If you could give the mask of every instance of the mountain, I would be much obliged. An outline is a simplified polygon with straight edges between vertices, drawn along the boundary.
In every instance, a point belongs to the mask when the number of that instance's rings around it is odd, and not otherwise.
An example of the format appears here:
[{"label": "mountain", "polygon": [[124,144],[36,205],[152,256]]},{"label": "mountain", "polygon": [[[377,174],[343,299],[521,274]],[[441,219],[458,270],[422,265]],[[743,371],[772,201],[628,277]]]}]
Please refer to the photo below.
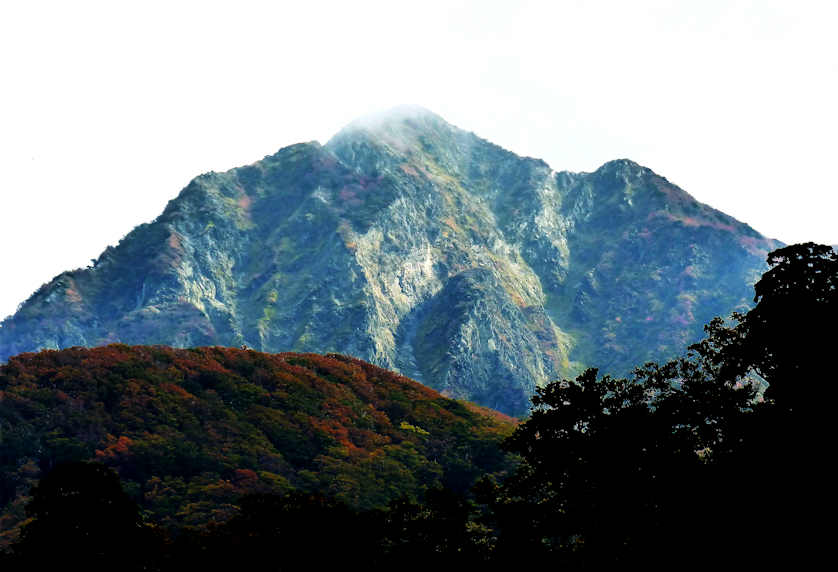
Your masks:
[{"label": "mountain", "polygon": [[229,348],[172,349],[168,347],[111,345],[92,349],[78,348],[19,355],[0,368],[0,547],[16,534],[31,485],[52,468],[63,461],[94,460],[118,470],[123,486],[152,521],[172,530],[226,521],[235,512],[240,496],[250,493],[284,494],[296,490],[326,494],[356,509],[381,508],[404,495],[416,500],[429,488],[444,486],[463,493],[477,477],[511,468],[497,444],[514,429],[513,420],[499,413],[446,398],[421,384],[362,361],[341,355],[272,354]]},{"label": "mountain", "polygon": [[453,397],[469,399],[514,415],[526,414],[535,386],[593,365],[619,375],[645,361],[670,358],[701,337],[704,322],[752,305],[752,285],[764,270],[766,253],[779,245],[742,223],[699,202],[661,176],[628,160],[611,161],[592,173],[554,172],[544,161],[517,156],[420,108],[400,108],[351,123],[324,146],[314,142],[291,145],[251,165],[196,177],[152,223],[137,226],[114,247],[108,247],[91,267],[63,273],[39,289],[0,328],[0,360],[24,351],[111,343],[246,346],[264,351],[340,352],[398,371]]}]

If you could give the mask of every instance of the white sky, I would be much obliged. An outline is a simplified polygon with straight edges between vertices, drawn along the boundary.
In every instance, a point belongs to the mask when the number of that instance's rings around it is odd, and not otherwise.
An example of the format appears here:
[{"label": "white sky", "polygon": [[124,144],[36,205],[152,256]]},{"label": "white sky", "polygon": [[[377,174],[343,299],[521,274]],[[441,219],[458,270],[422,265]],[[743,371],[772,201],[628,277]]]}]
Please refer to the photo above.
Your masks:
[{"label": "white sky", "polygon": [[591,171],[610,159],[628,157],[655,170],[699,199],[782,241],[838,243],[838,187],[834,173],[838,127],[838,2],[767,1],[601,2],[386,1],[201,2],[21,1],[0,3],[0,317],[7,315],[36,288],[62,271],[84,265],[138,224],[152,220],[192,177],[210,170],[221,171],[257,160],[290,143],[327,138],[359,115],[405,103],[421,104],[453,123],[520,154],[543,158],[556,170]]}]

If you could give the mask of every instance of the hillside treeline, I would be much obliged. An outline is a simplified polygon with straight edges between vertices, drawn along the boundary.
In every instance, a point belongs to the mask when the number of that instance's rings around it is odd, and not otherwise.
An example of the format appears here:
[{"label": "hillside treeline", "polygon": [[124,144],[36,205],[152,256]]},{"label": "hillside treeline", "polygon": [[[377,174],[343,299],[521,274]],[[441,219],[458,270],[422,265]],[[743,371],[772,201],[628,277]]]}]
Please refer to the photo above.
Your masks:
[{"label": "hillside treeline", "polygon": [[[461,445],[448,450],[455,476],[424,480],[424,487],[396,491],[363,504],[322,487],[242,494],[224,515],[201,526],[168,528],[138,508],[136,492],[119,484],[131,472],[101,455],[100,464],[56,462],[25,502],[21,534],[6,554],[8,564],[23,566],[83,559],[89,567],[158,570],[181,568],[222,569],[260,563],[276,570],[321,569],[350,565],[373,569],[477,566],[492,569],[550,564],[551,569],[596,570],[632,566],[655,569],[791,565],[804,569],[824,555],[831,540],[832,491],[830,458],[834,448],[834,369],[827,365],[835,343],[830,331],[838,319],[838,254],[828,247],[809,243],[782,248],[769,254],[769,269],[757,284],[754,309],[706,325],[706,337],[682,357],[669,362],[643,364],[627,379],[616,379],[591,369],[572,380],[557,381],[537,390],[530,417],[505,436],[494,454],[488,445]],[[405,437],[439,436],[447,429],[406,413],[398,421]],[[498,443],[504,430],[498,422],[481,421]],[[514,455],[517,461],[509,465],[501,451]],[[410,399],[401,404],[410,412]]]}]

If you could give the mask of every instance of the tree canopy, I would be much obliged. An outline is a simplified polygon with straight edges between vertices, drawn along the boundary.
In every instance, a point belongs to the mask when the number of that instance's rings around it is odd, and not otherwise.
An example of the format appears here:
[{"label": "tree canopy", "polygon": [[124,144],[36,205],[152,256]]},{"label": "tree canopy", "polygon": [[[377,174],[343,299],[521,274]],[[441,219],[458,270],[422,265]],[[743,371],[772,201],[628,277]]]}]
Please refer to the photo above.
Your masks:
[{"label": "tree canopy", "polygon": [[742,318],[740,323],[742,344],[734,350],[741,353],[743,364],[752,368],[767,380],[769,387],[765,396],[785,408],[817,404],[808,391],[801,391],[797,384],[817,383],[819,392],[828,389],[826,382],[835,380],[834,372],[830,375],[826,366],[830,349],[835,347],[834,336],[830,334],[838,320],[838,253],[828,246],[807,243],[788,246],[770,253],[767,261],[772,266],[755,286],[755,307]]},{"label": "tree canopy", "polygon": [[532,416],[504,443],[507,449],[522,456],[519,471],[501,486],[494,500],[499,529],[519,532],[501,536],[500,548],[510,554],[523,548],[564,560],[571,567],[598,567],[623,563],[663,562],[687,552],[709,564],[736,554],[741,563],[772,560],[811,549],[812,539],[821,538],[808,513],[831,496],[823,452],[834,449],[834,430],[824,417],[810,415],[834,405],[830,391],[836,376],[827,365],[838,298],[838,255],[829,247],[809,243],[782,248],[768,255],[770,269],[756,285],[756,305],[749,313],[734,315],[730,326],[719,317],[706,326],[707,338],[692,346],[687,356],[662,364],[649,363],[636,369],[632,379],[597,378],[597,370],[590,369],[572,381],[555,382],[536,391]]},{"label": "tree canopy", "polygon": [[[821,523],[832,515],[834,500],[831,460],[835,435],[831,413],[835,375],[829,365],[829,350],[835,346],[826,327],[836,323],[838,256],[831,248],[810,243],[782,248],[768,255],[770,269],[756,285],[755,308],[726,321],[718,317],[705,326],[706,336],[679,359],[639,366],[630,378],[614,378],[590,368],[574,379],[557,381],[537,389],[530,418],[518,425],[501,446],[520,460],[508,475],[491,471],[468,493],[464,490],[473,477],[472,464],[493,468],[503,456],[488,445],[456,448],[469,462],[446,481],[449,489],[428,488],[420,500],[406,494],[370,508],[350,505],[341,495],[299,491],[243,496],[226,522],[184,532],[157,562],[159,569],[228,569],[242,562],[260,563],[278,551],[285,559],[278,569],[295,569],[310,565],[362,565],[369,569],[461,568],[477,562],[491,570],[544,562],[568,570],[594,570],[633,566],[654,569],[792,565],[805,570],[831,546],[831,529]],[[117,475],[100,464],[58,464],[33,490],[26,512],[30,519],[14,549],[21,562],[43,564],[48,554],[94,556],[92,565],[130,562],[138,547],[155,546],[132,501],[122,492]],[[388,419],[400,419],[401,438],[438,455],[449,454],[443,444],[466,430],[462,422],[450,429],[443,404],[458,409],[461,405],[432,399],[434,416],[417,417],[422,388],[411,400],[379,404]],[[358,375],[340,377],[344,366],[311,356],[293,357],[327,378],[322,385],[359,383]],[[190,386],[196,395],[207,384],[220,394],[241,399],[221,383],[227,378],[203,374]],[[324,465],[305,465],[337,483],[349,483],[346,472],[327,472]],[[147,469],[141,459],[119,466],[126,476]],[[47,462],[77,450],[63,443]],[[348,440],[362,433],[346,431],[334,438]],[[252,382],[258,369],[241,374]],[[358,417],[346,410],[346,422]],[[438,445],[427,437],[439,435]]]},{"label": "tree canopy", "polygon": [[122,489],[119,477],[114,471],[98,463],[73,462],[60,464],[50,471],[32,490],[32,497],[25,509],[31,520],[23,528],[14,552],[20,560],[39,569],[83,567],[88,570],[106,570],[115,567],[126,570],[143,570],[146,550],[155,539],[149,530],[144,526],[137,506]]}]

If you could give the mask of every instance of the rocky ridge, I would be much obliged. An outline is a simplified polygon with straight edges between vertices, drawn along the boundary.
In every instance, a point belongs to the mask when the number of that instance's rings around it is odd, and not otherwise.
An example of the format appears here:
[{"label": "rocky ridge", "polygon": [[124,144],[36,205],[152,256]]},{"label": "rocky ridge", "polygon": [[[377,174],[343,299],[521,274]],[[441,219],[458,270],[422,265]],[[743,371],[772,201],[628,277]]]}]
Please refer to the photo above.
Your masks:
[{"label": "rocky ridge", "polygon": [[661,176],[628,160],[610,161],[592,173],[554,172],[544,161],[517,156],[422,109],[404,108],[350,124],[324,146],[314,142],[292,145],[251,165],[196,177],[154,222],[136,227],[115,247],[108,247],[91,268],[65,272],[43,286],[0,326],[0,360],[24,351],[106,343],[246,346],[263,351],[341,352],[401,372],[451,396],[468,399],[513,414],[524,414],[535,386],[591,365],[620,374],[647,360],[672,357],[701,336],[702,326],[713,317],[749,307],[753,284],[765,268],[765,254],[779,245],[742,223],[699,202]]}]

